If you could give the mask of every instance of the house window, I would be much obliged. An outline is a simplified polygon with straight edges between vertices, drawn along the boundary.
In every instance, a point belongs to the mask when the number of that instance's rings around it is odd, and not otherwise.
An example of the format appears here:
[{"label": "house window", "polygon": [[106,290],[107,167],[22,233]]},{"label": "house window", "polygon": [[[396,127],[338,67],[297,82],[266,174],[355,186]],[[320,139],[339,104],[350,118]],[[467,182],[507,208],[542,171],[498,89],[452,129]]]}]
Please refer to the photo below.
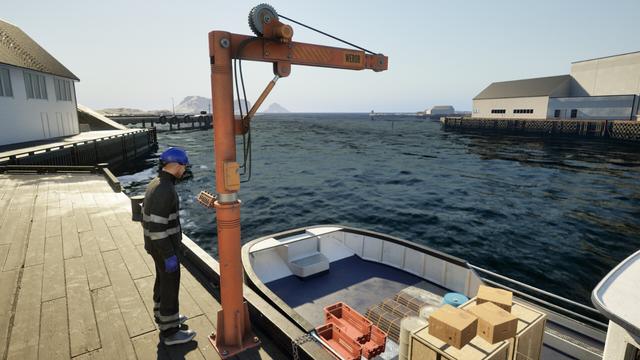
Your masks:
[{"label": "house window", "polygon": [[0,68],[0,96],[8,97],[12,97],[13,96],[11,83],[9,72],[9,70],[4,68]]},{"label": "house window", "polygon": [[505,114],[506,112],[506,110],[504,109],[492,109],[491,112],[493,114]]},{"label": "house window", "polygon": [[560,118],[561,114],[561,110],[557,109],[558,110],[554,110],[554,118]]},{"label": "house window", "polygon": [[54,79],[54,84],[56,96],[56,100],[61,101],[72,101],[71,84],[70,80]]},{"label": "house window", "polygon": [[573,118],[577,118],[577,109],[572,109],[571,112],[570,117]]},{"label": "house window", "polygon": [[513,112],[515,114],[531,114],[533,113],[533,109],[514,109]]},{"label": "house window", "polygon": [[47,94],[45,76],[37,74],[24,71],[24,77],[27,96],[28,99],[43,99],[47,100],[48,98]]}]

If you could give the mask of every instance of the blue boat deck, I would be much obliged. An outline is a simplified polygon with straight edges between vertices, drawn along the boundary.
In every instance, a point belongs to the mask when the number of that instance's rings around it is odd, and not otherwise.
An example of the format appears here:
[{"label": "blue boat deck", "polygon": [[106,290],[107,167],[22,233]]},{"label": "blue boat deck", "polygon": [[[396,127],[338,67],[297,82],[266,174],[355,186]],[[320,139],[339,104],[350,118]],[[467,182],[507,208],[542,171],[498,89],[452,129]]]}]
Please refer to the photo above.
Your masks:
[{"label": "blue boat deck", "polygon": [[391,298],[400,291],[411,286],[423,289],[431,294],[435,305],[439,304],[447,290],[414,275],[387,265],[364,260],[356,255],[330,263],[330,271],[305,279],[293,275],[267,283],[266,286],[310,323],[315,326],[321,325],[324,321],[323,307],[342,301],[364,315],[367,309],[387,298]]}]

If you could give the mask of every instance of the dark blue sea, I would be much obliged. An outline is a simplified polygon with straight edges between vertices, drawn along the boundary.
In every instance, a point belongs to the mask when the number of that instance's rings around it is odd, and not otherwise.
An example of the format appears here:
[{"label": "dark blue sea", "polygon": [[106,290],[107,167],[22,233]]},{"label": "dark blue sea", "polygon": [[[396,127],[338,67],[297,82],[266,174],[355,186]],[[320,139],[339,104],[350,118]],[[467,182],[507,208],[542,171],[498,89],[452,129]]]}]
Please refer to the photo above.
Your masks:
[{"label": "dark blue sea", "polygon": [[[617,263],[640,248],[640,154],[637,147],[608,144],[597,140],[552,140],[537,138],[445,132],[439,122],[407,116],[377,117],[372,121],[367,114],[285,114],[257,116],[252,124],[252,177],[241,186],[243,242],[268,234],[312,224],[342,224],[377,231],[429,246],[462,258],[474,264],[583,303],[589,303],[590,291]],[[194,198],[202,189],[214,192],[213,131],[159,132],[160,151],[168,146],[182,146],[188,150],[194,177],[179,184],[183,231],[207,251],[217,256],[215,212],[201,207]],[[146,185],[156,174],[156,157],[146,160],[142,167],[119,177],[128,194],[143,193]],[[239,144],[238,157],[242,161],[242,149]]]}]

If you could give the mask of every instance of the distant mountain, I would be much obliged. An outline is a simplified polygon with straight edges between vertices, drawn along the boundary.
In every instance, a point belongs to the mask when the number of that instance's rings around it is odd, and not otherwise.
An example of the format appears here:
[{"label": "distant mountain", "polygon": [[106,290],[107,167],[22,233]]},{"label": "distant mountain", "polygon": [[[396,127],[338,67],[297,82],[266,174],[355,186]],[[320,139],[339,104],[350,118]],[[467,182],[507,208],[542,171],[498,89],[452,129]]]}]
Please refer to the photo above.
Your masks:
[{"label": "distant mountain", "polygon": [[[182,114],[198,114],[202,111],[207,111],[207,112],[211,110],[211,99],[209,98],[198,96],[186,96],[175,108],[175,112]],[[239,114],[238,108],[238,104],[237,100],[234,100],[234,112]],[[243,104],[243,113],[248,112],[244,108],[244,101]],[[249,110],[252,105],[249,101],[248,103]]]},{"label": "distant mountain", "polygon": [[291,112],[279,104],[277,103],[272,103],[267,109],[262,112],[267,113],[288,113]]},{"label": "distant mountain", "polygon": [[[207,112],[211,110],[211,99],[209,98],[198,96],[186,96],[175,108],[175,114],[199,114],[202,110]],[[172,115],[172,111],[168,110],[148,110],[150,111],[132,108],[105,108],[107,109],[97,110],[98,113],[105,115]],[[234,112],[239,114],[238,107],[238,102],[234,98]],[[272,108],[275,105],[282,110],[270,112],[289,112],[277,104],[272,104]],[[245,103],[241,98],[243,109],[243,114],[246,114]],[[253,104],[247,101],[249,110]]]},{"label": "distant mountain", "polygon": [[186,96],[175,108],[175,113],[193,114],[197,114],[203,111],[209,112],[211,105],[211,99],[199,96]]},{"label": "distant mountain", "polygon": [[171,114],[171,111],[167,110],[151,110],[147,111],[139,109],[131,108],[108,108],[95,111],[103,115],[164,115]]}]

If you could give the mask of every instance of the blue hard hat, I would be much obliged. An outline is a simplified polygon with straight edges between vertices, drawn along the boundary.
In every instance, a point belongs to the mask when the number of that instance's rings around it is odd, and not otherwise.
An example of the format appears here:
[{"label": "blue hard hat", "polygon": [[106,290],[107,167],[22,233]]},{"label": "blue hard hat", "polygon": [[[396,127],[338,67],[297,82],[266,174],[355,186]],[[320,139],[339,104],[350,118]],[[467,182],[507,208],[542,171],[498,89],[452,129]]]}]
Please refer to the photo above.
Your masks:
[{"label": "blue hard hat", "polygon": [[160,155],[160,161],[164,163],[170,163],[174,162],[183,165],[188,165],[189,163],[188,157],[186,151],[180,148],[176,147],[171,147],[166,150]]}]

